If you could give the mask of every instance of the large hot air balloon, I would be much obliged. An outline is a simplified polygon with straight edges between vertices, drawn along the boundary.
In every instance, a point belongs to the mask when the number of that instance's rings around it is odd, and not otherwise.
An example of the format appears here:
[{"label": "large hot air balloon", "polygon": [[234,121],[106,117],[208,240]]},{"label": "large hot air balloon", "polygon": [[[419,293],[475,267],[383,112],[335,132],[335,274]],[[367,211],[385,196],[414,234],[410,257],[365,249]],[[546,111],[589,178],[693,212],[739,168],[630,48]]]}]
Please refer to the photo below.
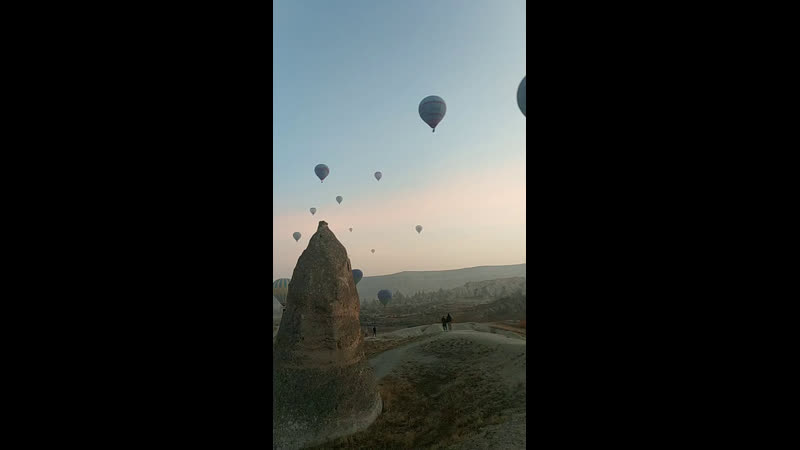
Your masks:
[{"label": "large hot air balloon", "polygon": [[389,290],[383,289],[385,290],[380,290],[377,294],[379,300],[384,306],[385,307],[389,301],[390,299],[391,301],[392,296],[391,292]]},{"label": "large hot air balloon", "polygon": [[524,116],[526,116],[526,76],[525,76],[518,87],[517,98],[518,105],[520,109]]},{"label": "large hot air balloon", "polygon": [[321,181],[322,182],[329,175],[330,171],[328,167],[324,164],[319,164],[315,167],[314,171],[315,173]]},{"label": "large hot air balloon", "polygon": [[423,228],[421,225],[416,225],[416,227],[415,228],[419,235],[420,232],[421,234],[421,232]]},{"label": "large hot air balloon", "polygon": [[351,227],[350,229],[349,227],[349,231],[352,232],[353,228]]},{"label": "large hot air balloon", "polygon": [[446,112],[446,106],[445,102],[441,97],[435,96],[429,96],[424,98],[419,105],[419,114],[423,121],[432,128],[432,132],[435,132],[435,128],[442,120]]},{"label": "large hot air balloon", "polygon": [[288,293],[288,286],[291,279],[285,278],[274,281],[272,291],[273,295],[279,302],[282,306],[286,306],[286,300]]},{"label": "large hot air balloon", "polygon": [[374,176],[379,182],[382,177],[382,173],[380,171],[376,171],[378,172],[375,172]]},{"label": "large hot air balloon", "polygon": [[355,270],[352,270],[354,280],[356,285],[360,282],[359,281],[363,278],[363,273],[362,271],[358,269],[353,269]]},{"label": "large hot air balloon", "polygon": [[312,208],[314,207],[310,208],[310,211],[312,215],[314,215],[316,211],[316,208]]},{"label": "large hot air balloon", "polygon": [[375,252],[375,249],[371,249],[371,251],[374,255]]},{"label": "large hot air balloon", "polygon": [[343,199],[343,197],[342,196],[338,196],[337,195],[336,200],[340,205]]},{"label": "large hot air balloon", "polygon": [[301,233],[297,232],[294,232],[293,234],[293,238],[298,242],[301,237]]}]

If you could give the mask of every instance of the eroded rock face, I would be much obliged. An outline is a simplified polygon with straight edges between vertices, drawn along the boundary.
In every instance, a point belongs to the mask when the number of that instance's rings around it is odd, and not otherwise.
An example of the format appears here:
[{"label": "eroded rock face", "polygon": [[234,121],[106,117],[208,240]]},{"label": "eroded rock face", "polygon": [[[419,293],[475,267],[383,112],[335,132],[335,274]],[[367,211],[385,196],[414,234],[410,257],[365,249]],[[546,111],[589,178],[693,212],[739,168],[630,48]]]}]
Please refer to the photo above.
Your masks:
[{"label": "eroded rock face", "polygon": [[368,365],[363,351],[363,337],[359,323],[360,306],[349,259],[345,249],[328,227],[326,222],[320,220],[317,232],[311,237],[307,248],[300,257],[289,285],[286,307],[273,349],[274,372],[273,381],[273,448],[299,448],[320,443],[365,429],[372,423],[380,412],[382,405],[372,370]]}]

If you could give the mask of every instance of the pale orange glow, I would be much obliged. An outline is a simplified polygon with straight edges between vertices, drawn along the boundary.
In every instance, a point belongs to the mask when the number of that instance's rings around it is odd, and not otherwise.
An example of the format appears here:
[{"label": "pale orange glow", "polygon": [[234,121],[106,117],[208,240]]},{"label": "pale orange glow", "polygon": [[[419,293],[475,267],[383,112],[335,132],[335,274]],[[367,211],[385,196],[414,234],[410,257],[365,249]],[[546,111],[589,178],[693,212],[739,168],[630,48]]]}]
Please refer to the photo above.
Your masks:
[{"label": "pale orange glow", "polygon": [[[351,202],[340,207],[326,207],[313,216],[309,213],[277,216],[273,217],[273,253],[274,269],[273,278],[290,277],[297,260],[315,231],[320,220],[325,220],[347,250],[353,267],[364,271],[365,277],[411,270],[442,270],[484,265],[516,264],[525,262],[526,218],[525,164],[499,167],[482,171],[465,172],[448,177],[446,182],[440,182],[424,188],[360,202],[356,205]],[[303,233],[300,242],[295,242],[291,235],[295,230]],[[419,235],[413,228],[419,223],[425,228]],[[369,253],[372,248],[377,249],[375,254]],[[354,228],[352,233],[348,231],[349,226]]]}]

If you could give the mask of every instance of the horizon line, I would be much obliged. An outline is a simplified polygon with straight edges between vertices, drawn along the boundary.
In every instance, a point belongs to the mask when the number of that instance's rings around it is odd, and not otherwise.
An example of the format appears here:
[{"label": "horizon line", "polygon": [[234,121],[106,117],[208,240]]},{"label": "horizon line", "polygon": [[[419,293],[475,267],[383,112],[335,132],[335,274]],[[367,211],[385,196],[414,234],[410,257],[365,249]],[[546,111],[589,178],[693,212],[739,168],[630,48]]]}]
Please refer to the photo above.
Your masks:
[{"label": "horizon line", "polygon": [[500,267],[504,267],[522,265],[527,265],[526,261],[521,263],[512,264],[496,265],[486,265],[467,267],[458,268],[452,269],[428,270],[417,270],[403,271],[392,273],[367,276],[364,276],[363,279],[376,277],[397,275],[405,273],[411,273],[434,272],[442,272],[462,270],[481,268]]}]

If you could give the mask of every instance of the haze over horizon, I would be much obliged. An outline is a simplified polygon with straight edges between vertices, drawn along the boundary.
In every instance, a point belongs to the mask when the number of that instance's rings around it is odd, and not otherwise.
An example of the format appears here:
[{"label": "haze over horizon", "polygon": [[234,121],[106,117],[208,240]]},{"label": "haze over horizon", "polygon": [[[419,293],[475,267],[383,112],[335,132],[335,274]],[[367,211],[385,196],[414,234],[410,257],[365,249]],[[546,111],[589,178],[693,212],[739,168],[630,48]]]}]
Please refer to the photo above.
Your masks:
[{"label": "haze over horizon", "polygon": [[[275,0],[273,4],[273,278],[291,278],[295,264],[322,219],[346,248],[353,268],[363,270],[365,278],[408,271],[428,271],[526,263],[525,197],[526,121],[516,102],[517,86],[526,75],[525,0],[494,2],[463,0],[380,2],[361,0]],[[441,96],[447,104],[447,113],[434,134],[418,115],[419,102],[428,95]],[[322,162],[331,170],[322,184],[312,170]],[[291,236],[296,230],[303,235],[298,243]],[[384,174],[379,182],[372,175],[378,170]],[[418,223],[424,227],[420,235],[413,229]],[[344,199],[340,206],[334,199],[338,194]]]}]

